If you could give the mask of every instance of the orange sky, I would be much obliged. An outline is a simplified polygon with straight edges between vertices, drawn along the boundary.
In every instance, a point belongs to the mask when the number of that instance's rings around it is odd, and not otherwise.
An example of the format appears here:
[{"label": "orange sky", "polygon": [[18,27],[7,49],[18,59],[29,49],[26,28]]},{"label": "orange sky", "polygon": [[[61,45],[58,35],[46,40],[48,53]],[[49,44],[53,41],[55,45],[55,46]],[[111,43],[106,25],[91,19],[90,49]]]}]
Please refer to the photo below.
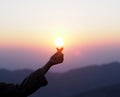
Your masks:
[{"label": "orange sky", "polygon": [[[13,30],[8,30],[6,31],[5,29],[0,31],[3,33],[0,33],[0,45],[1,47],[4,46],[12,47],[13,45],[13,47],[18,46],[24,46],[22,47],[26,46],[35,47],[35,46],[39,47],[43,46],[47,47],[51,47],[50,48],[55,46],[54,42],[56,38],[60,36],[63,37],[65,43],[65,47],[73,46],[77,46],[77,45],[81,46],[88,45],[102,45],[107,44],[111,45],[116,43],[120,43],[120,37],[119,39],[120,34],[118,29],[118,31],[113,31],[115,32],[108,30],[97,30],[95,31],[89,30],[89,33],[87,30],[87,32],[82,30],[78,32],[64,31],[59,32],[55,31],[57,32],[52,31],[54,32],[36,32],[36,31],[34,32],[30,31],[30,32],[27,30],[17,30],[11,29]],[[62,29],[57,30],[59,31],[60,30]]]}]

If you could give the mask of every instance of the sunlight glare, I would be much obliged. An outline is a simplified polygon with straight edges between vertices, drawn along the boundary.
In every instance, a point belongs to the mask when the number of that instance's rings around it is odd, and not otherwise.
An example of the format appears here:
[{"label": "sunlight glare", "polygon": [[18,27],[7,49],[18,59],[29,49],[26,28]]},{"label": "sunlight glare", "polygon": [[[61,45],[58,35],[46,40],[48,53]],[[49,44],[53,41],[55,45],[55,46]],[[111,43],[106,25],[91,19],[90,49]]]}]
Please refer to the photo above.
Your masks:
[{"label": "sunlight glare", "polygon": [[63,47],[64,43],[63,38],[59,37],[58,37],[55,42],[56,46],[59,48]]}]

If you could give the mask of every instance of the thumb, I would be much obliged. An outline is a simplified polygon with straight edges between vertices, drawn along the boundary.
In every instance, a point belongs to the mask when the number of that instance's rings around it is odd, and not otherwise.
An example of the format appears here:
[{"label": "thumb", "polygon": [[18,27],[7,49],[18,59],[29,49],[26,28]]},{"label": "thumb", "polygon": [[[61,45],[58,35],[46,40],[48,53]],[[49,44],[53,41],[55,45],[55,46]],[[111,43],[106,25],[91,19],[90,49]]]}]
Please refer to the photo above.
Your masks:
[{"label": "thumb", "polygon": [[62,52],[63,51],[63,47],[61,48],[56,48],[57,50],[57,52]]}]

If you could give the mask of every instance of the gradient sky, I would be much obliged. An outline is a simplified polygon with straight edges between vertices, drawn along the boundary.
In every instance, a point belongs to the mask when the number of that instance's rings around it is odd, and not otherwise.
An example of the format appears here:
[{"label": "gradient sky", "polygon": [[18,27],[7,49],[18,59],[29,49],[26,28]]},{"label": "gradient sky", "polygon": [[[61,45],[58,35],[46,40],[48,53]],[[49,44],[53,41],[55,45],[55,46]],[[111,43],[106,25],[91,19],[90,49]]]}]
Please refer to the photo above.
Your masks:
[{"label": "gradient sky", "polygon": [[57,71],[70,70],[70,69],[85,66],[92,64],[98,64],[105,63],[113,61],[120,61],[120,4],[120,0],[0,0],[0,68],[16,69],[29,68],[35,69],[44,65],[51,55],[56,52],[55,50],[55,46],[54,42],[55,38],[59,36],[63,37],[65,42],[64,46],[65,62],[61,65],[52,69]]}]

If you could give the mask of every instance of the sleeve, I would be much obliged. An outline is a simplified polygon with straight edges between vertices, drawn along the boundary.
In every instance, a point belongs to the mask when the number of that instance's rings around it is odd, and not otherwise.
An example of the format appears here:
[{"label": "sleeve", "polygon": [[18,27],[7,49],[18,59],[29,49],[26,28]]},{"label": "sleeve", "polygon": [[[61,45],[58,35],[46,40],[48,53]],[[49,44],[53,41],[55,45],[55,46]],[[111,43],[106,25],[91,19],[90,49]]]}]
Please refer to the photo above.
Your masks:
[{"label": "sleeve", "polygon": [[17,90],[18,97],[24,97],[28,96],[32,94],[36,91],[41,87],[46,86],[48,83],[44,75],[42,74],[41,69],[39,69],[37,70],[29,75],[29,76],[25,78],[21,84],[20,84],[18,89]]},{"label": "sleeve", "polygon": [[13,84],[9,84],[1,82],[0,85],[0,97],[16,97],[16,93],[18,93],[16,91],[18,87],[18,85]]}]

